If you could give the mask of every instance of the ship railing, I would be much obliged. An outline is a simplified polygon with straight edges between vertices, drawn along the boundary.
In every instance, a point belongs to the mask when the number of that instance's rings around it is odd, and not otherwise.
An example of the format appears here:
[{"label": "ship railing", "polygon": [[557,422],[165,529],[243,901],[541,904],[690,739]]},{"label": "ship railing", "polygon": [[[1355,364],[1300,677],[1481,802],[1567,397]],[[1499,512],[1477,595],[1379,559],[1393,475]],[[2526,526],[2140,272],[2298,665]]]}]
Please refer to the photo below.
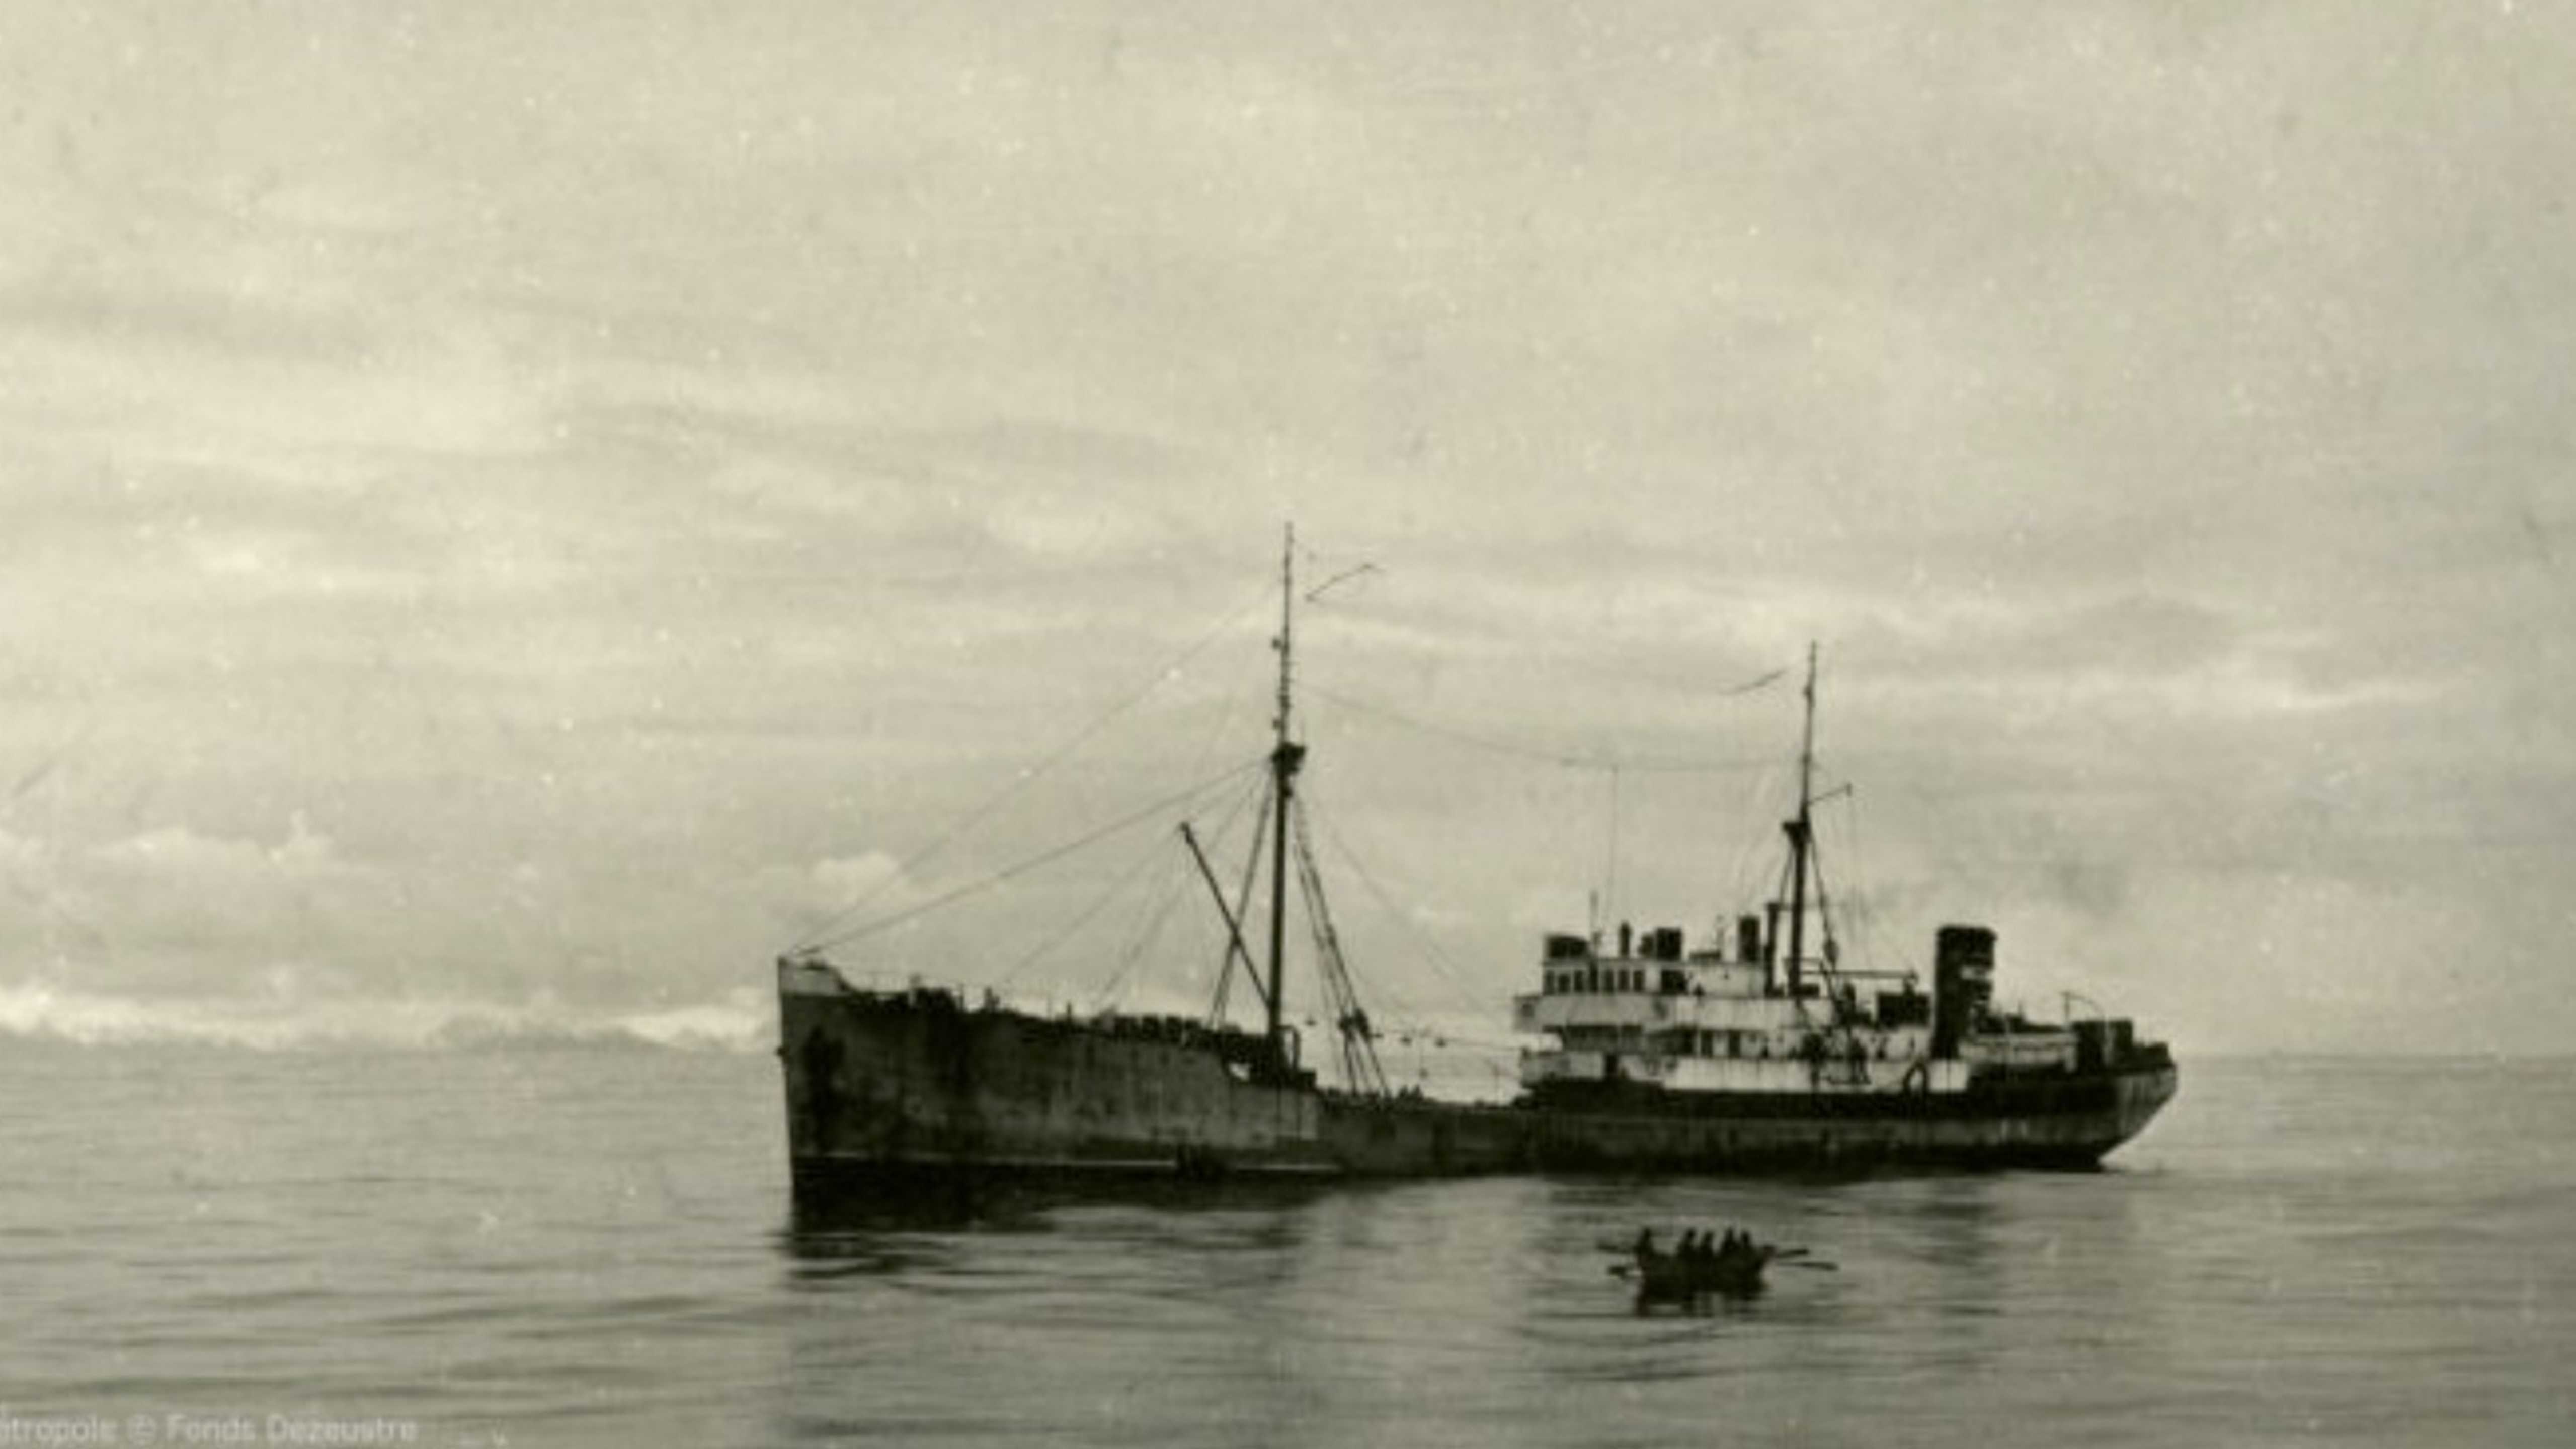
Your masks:
[{"label": "ship railing", "polygon": [[1096,1000],[1085,1002],[1051,994],[1003,990],[992,985],[895,970],[857,970],[817,957],[806,957],[799,964],[827,967],[845,987],[861,994],[880,997],[944,996],[963,1010],[1013,1013],[1050,1020],[1128,1025],[1159,1034],[1191,1029],[1213,1037],[1230,1035],[1257,1036],[1238,1027],[1209,1033],[1203,1021],[1183,1013],[1117,1010],[1103,1006]]},{"label": "ship railing", "polygon": [[992,985],[895,970],[860,970],[818,958],[807,958],[806,963],[828,967],[849,989],[866,995],[896,997],[925,993],[946,995],[965,1008],[1011,1011],[1026,1015],[1087,1020],[1106,1013],[1068,998],[1024,991],[1005,991]]}]

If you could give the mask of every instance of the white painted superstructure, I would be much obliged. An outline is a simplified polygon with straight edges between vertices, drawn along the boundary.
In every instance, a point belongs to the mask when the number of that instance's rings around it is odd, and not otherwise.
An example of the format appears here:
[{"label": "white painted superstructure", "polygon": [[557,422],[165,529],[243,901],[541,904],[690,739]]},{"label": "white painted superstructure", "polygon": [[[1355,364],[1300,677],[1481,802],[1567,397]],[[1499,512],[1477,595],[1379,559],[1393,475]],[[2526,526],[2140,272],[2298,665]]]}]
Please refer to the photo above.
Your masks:
[{"label": "white painted superstructure", "polygon": [[1744,920],[1732,958],[1716,948],[1682,953],[1682,932],[1670,927],[1633,936],[1624,926],[1619,949],[1604,954],[1597,940],[1550,936],[1540,966],[1540,990],[1515,998],[1514,1025],[1523,1034],[1553,1037],[1554,1047],[1523,1052],[1520,1077],[1526,1086],[1583,1082],[1640,1082],[1680,1092],[1815,1094],[1898,1092],[1941,1094],[1963,1092],[1978,1073],[2068,1070],[2078,1065],[2074,1031],[1996,1017],[1989,1010],[1992,933],[1973,927],[1944,927],[1935,975],[1955,999],[1942,1011],[1911,972],[1864,1000],[1857,981],[1821,960],[1803,963],[1823,980],[1783,982],[1759,919]]}]

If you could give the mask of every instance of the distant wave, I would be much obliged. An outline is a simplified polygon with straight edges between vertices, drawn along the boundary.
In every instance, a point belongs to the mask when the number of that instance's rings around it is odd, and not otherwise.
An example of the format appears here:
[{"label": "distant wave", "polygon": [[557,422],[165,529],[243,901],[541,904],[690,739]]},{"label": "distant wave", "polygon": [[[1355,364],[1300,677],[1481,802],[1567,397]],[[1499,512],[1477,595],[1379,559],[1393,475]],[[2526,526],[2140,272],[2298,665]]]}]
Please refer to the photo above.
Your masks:
[{"label": "distant wave", "polygon": [[760,1052],[775,1046],[775,1020],[764,998],[747,989],[710,1002],[632,1010],[582,1010],[557,1004],[517,1005],[484,1002],[416,1000],[287,1002],[214,999],[151,1000],[91,993],[40,982],[0,986],[0,1036],[98,1046],[154,1044],[209,1046],[262,1051],[356,1049],[443,1050],[554,1046],[637,1046],[692,1051]]}]

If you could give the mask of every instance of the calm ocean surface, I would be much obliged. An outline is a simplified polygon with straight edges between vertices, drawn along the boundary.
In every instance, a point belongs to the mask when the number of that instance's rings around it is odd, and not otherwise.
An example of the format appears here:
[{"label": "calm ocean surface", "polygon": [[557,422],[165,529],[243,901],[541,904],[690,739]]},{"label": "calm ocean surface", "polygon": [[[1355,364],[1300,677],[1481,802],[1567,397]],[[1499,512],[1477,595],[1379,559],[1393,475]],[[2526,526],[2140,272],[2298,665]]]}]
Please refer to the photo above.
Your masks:
[{"label": "calm ocean surface", "polygon": [[[2185,1060],[2182,1097],[2101,1175],[1940,1176],[1841,1183],[1477,1180],[1238,1200],[1024,1205],[972,1226],[796,1227],[788,1208],[775,1065],[768,1057],[607,1046],[362,1054],[0,1043],[1,1402],[8,1420],[244,1415],[415,1420],[420,1442],[530,1445],[900,1443],[1659,1445],[1695,1441],[2021,1445],[2576,1443],[2576,1063]],[[1778,1271],[1766,1297],[1699,1316],[1635,1312],[1595,1240],[1727,1221],[1818,1250],[1839,1272]]]}]

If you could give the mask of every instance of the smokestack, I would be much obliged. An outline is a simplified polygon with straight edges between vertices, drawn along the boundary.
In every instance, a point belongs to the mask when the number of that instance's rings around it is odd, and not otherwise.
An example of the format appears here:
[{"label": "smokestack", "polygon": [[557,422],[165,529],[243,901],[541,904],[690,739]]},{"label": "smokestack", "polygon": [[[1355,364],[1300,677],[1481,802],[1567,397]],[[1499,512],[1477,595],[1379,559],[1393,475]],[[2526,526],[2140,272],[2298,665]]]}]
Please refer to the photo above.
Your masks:
[{"label": "smokestack", "polygon": [[1943,925],[1936,933],[1932,1054],[1938,1058],[1956,1057],[1961,1039],[1985,1013],[1992,999],[1996,934],[1991,929],[1969,925]]}]

